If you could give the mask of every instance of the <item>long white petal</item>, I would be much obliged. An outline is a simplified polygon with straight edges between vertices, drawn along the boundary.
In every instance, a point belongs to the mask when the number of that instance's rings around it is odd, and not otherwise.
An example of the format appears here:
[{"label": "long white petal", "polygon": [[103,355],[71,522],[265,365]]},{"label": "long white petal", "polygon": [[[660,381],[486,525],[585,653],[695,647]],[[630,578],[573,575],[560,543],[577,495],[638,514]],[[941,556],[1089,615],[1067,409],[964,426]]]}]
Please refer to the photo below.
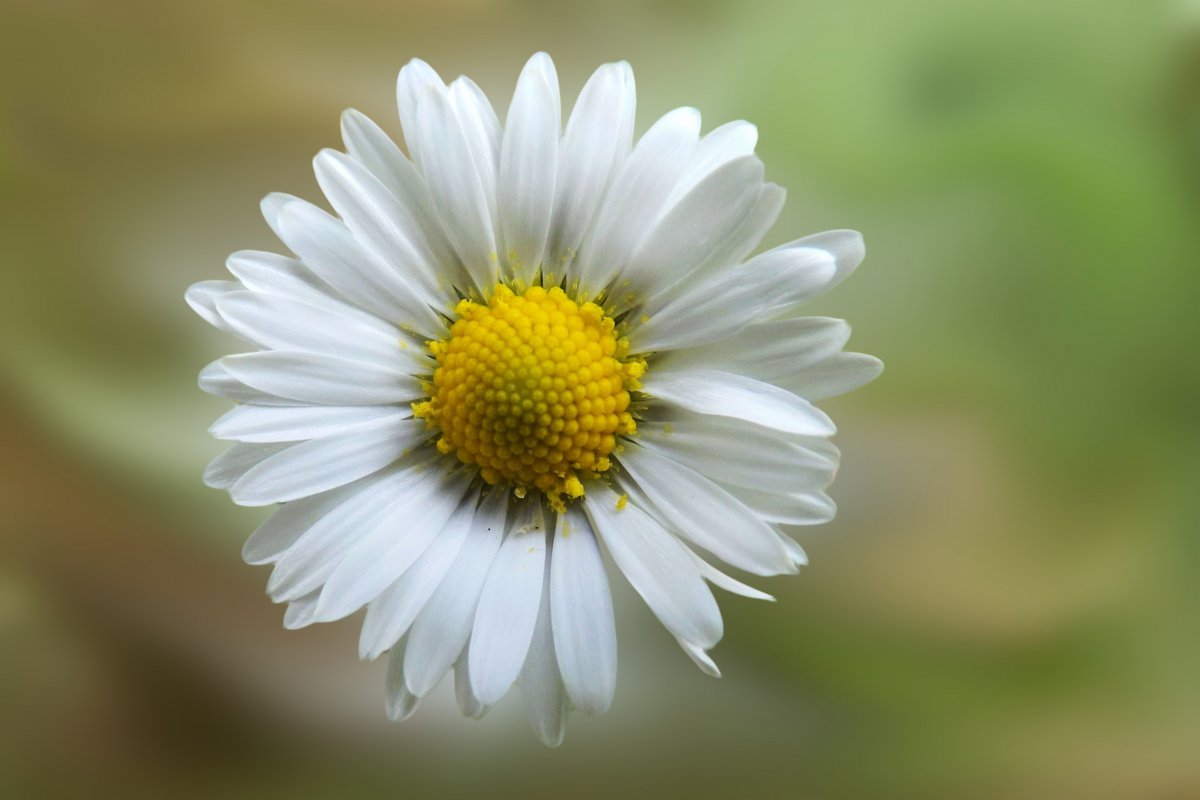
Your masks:
[{"label": "long white petal", "polygon": [[764,382],[725,372],[695,369],[666,372],[649,371],[643,381],[645,392],[654,397],[697,413],[736,418],[788,433],[821,436],[831,436],[836,430],[832,420],[809,402],[785,390]]},{"label": "long white petal", "polygon": [[245,384],[230,373],[223,364],[224,359],[220,359],[205,366],[198,375],[198,387],[206,393],[226,398],[239,403],[248,403],[281,407],[295,406],[304,402],[280,397],[254,388]]},{"label": "long white petal", "polygon": [[485,705],[494,705],[514,683],[526,658],[533,633],[542,591],[548,534],[538,501],[529,501],[521,511],[525,519],[509,533],[496,556],[482,589],[471,633],[469,661],[470,685],[476,697]]},{"label": "long white petal", "polygon": [[774,602],[774,597],[735,579],[714,567],[687,547],[690,555],[699,573],[710,583],[732,593],[752,599],[756,599]]},{"label": "long white petal", "polygon": [[701,138],[690,157],[687,167],[673,191],[668,204],[676,202],[709,176],[731,161],[753,154],[758,138],[757,128],[749,122],[738,120],[720,125]]},{"label": "long white petal", "polygon": [[243,548],[242,555],[246,563],[255,565],[276,562],[286,555],[303,534],[341,504],[355,495],[374,479],[368,478],[330,491],[296,500],[285,504],[260,525],[247,540]]},{"label": "long white petal", "polygon": [[839,353],[826,360],[803,368],[779,382],[785,387],[811,400],[818,400],[846,393],[862,386],[878,377],[883,372],[883,362],[874,356],[858,353]]},{"label": "long white petal", "polygon": [[345,307],[344,313],[334,309],[322,308],[282,297],[245,291],[230,293],[218,299],[217,308],[225,320],[240,334],[266,348],[277,350],[300,350],[395,366],[408,370],[413,370],[420,357],[416,352],[410,354],[400,347],[401,335],[396,328],[374,317]]},{"label": "long white petal", "polygon": [[702,264],[712,251],[737,232],[742,222],[752,211],[761,192],[763,165],[755,156],[745,156],[724,164],[700,181],[667,210],[634,251],[625,269],[620,273],[614,299],[619,307],[630,305],[638,299],[656,296],[665,289],[676,285]]},{"label": "long white petal", "polygon": [[233,501],[241,505],[255,506],[287,501],[325,491],[351,482],[381,469],[397,460],[429,436],[424,422],[415,419],[391,418],[367,424],[359,428],[294,445],[254,466],[238,479],[229,490]]},{"label": "long white petal", "polygon": [[561,111],[557,76],[552,60],[543,52],[529,59],[520,76],[508,114],[503,136],[497,192],[498,209],[502,239],[510,272],[519,285],[528,283],[541,265],[551,221],[555,192]]},{"label": "long white petal", "polygon": [[297,199],[295,196],[286,193],[274,192],[265,196],[260,202],[260,210],[264,219],[275,234],[279,236],[278,220],[279,214],[285,205]]},{"label": "long white petal", "polygon": [[409,632],[404,665],[405,679],[410,690],[418,696],[423,696],[431,690],[458,658],[469,638],[481,589],[504,535],[508,501],[507,492],[494,489],[481,503],[467,537],[454,564],[415,621]]},{"label": "long white petal", "polygon": [[602,65],[586,83],[566,124],[559,150],[555,205],[545,270],[548,274],[560,276],[574,258],[585,233],[606,193],[616,168],[631,150],[636,94],[633,72],[627,62]]},{"label": "long white petal", "polygon": [[663,354],[655,365],[655,369],[706,368],[732,372],[779,385],[801,369],[827,359],[840,351],[850,337],[850,326],[842,320],[823,317],[798,317],[752,324],[727,339],[695,347],[674,350]]},{"label": "long white petal", "polygon": [[731,336],[751,324],[785,312],[822,291],[835,272],[834,258],[821,249],[793,248],[761,255],[743,265],[716,273],[710,279],[695,282],[681,292],[661,294],[661,298],[671,297],[661,305],[650,305],[643,310],[648,317],[631,335],[631,347],[635,353],[697,346]]},{"label": "long white petal", "polygon": [[[243,250],[231,254],[226,261],[226,267],[246,288],[256,292],[293,299],[320,306],[331,301],[341,301],[336,291],[313,273],[308,266],[297,259],[262,251]],[[305,202],[292,198],[291,203]]]},{"label": "long white petal", "polygon": [[791,571],[791,563],[773,528],[718,485],[696,472],[647,448],[631,445],[620,456],[621,465],[652,505],[647,510],[656,515],[664,526],[734,566],[759,575],[774,575]]},{"label": "long white petal", "polygon": [[406,402],[422,397],[424,393],[418,380],[402,372],[372,363],[301,351],[270,351],[227,356],[219,361],[220,366],[230,377],[259,392],[292,401],[331,405],[372,405]]},{"label": "long white petal", "polygon": [[420,95],[415,138],[406,133],[411,148],[418,142],[419,150],[414,149],[414,157],[420,152],[418,162],[450,241],[478,290],[490,289],[497,279],[497,246],[487,196],[471,151],[457,116],[445,92],[427,86]]},{"label": "long white petal", "polygon": [[474,692],[469,680],[469,648],[464,650],[461,657],[454,665],[454,682],[456,698],[462,714],[467,717],[478,720],[482,718],[491,708],[491,704],[485,704],[478,699]]},{"label": "long white petal", "polygon": [[474,521],[478,499],[476,495],[468,492],[451,518],[416,562],[368,605],[360,638],[360,658],[375,659],[403,636],[445,576],[457,557]]},{"label": "long white petal", "polygon": [[557,528],[552,549],[548,590],[555,649],[563,682],[573,705],[588,713],[602,715],[610,706],[615,689],[617,670],[617,642],[610,590],[598,544],[589,522],[575,503],[558,515]]},{"label": "long white petal", "polygon": [[358,240],[374,251],[406,279],[420,287],[427,297],[446,295],[452,287],[451,273],[439,269],[438,255],[422,234],[420,223],[410,208],[400,201],[360,163],[346,155],[332,150],[323,150],[314,160],[314,169],[318,182],[332,205]]},{"label": "long white petal", "polygon": [[228,489],[232,486],[248,471],[264,461],[286,449],[289,445],[285,443],[240,443],[230,448],[212,460],[207,466],[203,476],[204,483],[211,488]]},{"label": "long white petal", "polygon": [[391,138],[371,120],[354,109],[348,109],[342,115],[342,135],[349,155],[367,168],[407,208],[430,250],[435,255],[439,267],[445,269],[460,267],[446,238],[426,186],[418,171]]},{"label": "long white petal", "polygon": [[522,667],[519,680],[525,700],[527,715],[531,725],[539,739],[548,747],[557,747],[562,743],[569,706],[556,658],[554,637],[551,619],[550,580],[548,574],[543,581],[541,601],[528,654]]},{"label": "long white petal", "polygon": [[826,250],[834,256],[837,266],[837,272],[826,289],[831,289],[847,278],[861,263],[865,256],[865,244],[862,236],[857,230],[831,230],[804,237],[782,247],[814,247]]},{"label": "long white petal", "polygon": [[293,442],[322,437],[365,424],[375,423],[385,419],[400,419],[411,416],[411,411],[402,407],[380,406],[317,406],[285,407],[240,405],[219,418],[208,430],[216,438],[247,442]]},{"label": "long white petal", "polygon": [[665,627],[682,642],[692,643],[703,649],[711,648],[720,640],[723,630],[720,612],[712,595],[684,547],[649,515],[631,503],[617,509],[618,496],[603,484],[590,488],[583,504],[594,529],[600,534],[619,569]]},{"label": "long white petal", "polygon": [[570,284],[578,284],[580,295],[588,297],[603,291],[626,265],[631,255],[646,233],[657,221],[671,191],[676,184],[698,139],[700,124],[699,112],[691,108],[681,108],[668,113],[653,125],[641,139],[618,171],[572,266]]},{"label": "long white petal", "polygon": [[385,706],[388,717],[394,721],[401,721],[409,718],[416,711],[421,699],[409,691],[405,683],[403,671],[404,649],[402,644],[392,649],[389,658],[387,671],[385,679]]},{"label": "long white petal", "polygon": [[311,269],[355,304],[380,318],[406,329],[414,329],[429,337],[442,336],[445,328],[442,318],[433,310],[436,305],[445,305],[444,299],[429,295],[421,285],[409,280],[370,249],[363,247],[343,223],[315,206],[301,201],[286,206],[281,215],[281,230],[291,248],[300,255]]},{"label": "long white petal", "polygon": [[[723,268],[740,264],[756,249],[780,215],[786,199],[786,191],[778,185],[767,183],[762,186],[754,205],[733,234],[714,247],[705,259],[693,270],[692,279],[696,280]],[[659,298],[648,297],[646,301],[653,301]]]},{"label": "long white petal", "polygon": [[832,479],[837,466],[837,460],[803,447],[771,430],[730,418],[699,415],[682,412],[675,415],[677,422],[667,423],[645,420],[638,423],[638,444],[704,475],[712,480],[776,492],[791,492],[823,489]]},{"label": "long white petal", "polygon": [[297,630],[307,626],[313,622],[313,614],[315,610],[319,592],[313,592],[288,603],[285,613],[283,623],[284,627],[289,630]]},{"label": "long white petal", "polygon": [[227,332],[232,332],[229,326],[216,309],[216,301],[224,295],[244,289],[240,282],[220,280],[198,282],[190,286],[185,293],[185,300],[192,309],[208,323],[219,330]]},{"label": "long white petal", "polygon": [[347,552],[393,508],[396,495],[401,495],[414,479],[424,462],[416,460],[412,464],[382,472],[354,484],[344,493],[338,493],[332,507],[303,532],[276,563],[267,585],[268,594],[277,602],[291,601],[320,588]]},{"label": "long white petal", "polygon": [[499,230],[499,220],[496,185],[498,180],[502,131],[500,123],[495,111],[484,93],[475,83],[465,76],[460,76],[451,83],[448,89],[447,97],[459,122],[471,160],[475,165],[494,230]]},{"label": "long white petal", "polygon": [[316,620],[324,622],[337,620],[355,612],[376,597],[415,563],[445,527],[471,483],[471,476],[459,470],[438,478],[436,470],[430,470],[426,478],[415,485],[406,497],[397,500],[387,522],[364,536],[332,573],[326,583],[316,614]]},{"label": "long white petal", "polygon": [[722,484],[726,490],[763,517],[778,523],[796,525],[813,525],[826,523],[833,519],[836,514],[836,505],[823,491],[803,491],[789,494],[764,491],[750,487]]},{"label": "long white petal", "polygon": [[421,115],[428,112],[419,100],[427,91],[446,92],[446,85],[429,64],[420,59],[413,59],[400,70],[397,81],[397,102],[399,115],[406,143],[415,163],[420,169],[423,159],[422,149],[427,146],[436,146],[437,141],[424,141],[420,135]]}]

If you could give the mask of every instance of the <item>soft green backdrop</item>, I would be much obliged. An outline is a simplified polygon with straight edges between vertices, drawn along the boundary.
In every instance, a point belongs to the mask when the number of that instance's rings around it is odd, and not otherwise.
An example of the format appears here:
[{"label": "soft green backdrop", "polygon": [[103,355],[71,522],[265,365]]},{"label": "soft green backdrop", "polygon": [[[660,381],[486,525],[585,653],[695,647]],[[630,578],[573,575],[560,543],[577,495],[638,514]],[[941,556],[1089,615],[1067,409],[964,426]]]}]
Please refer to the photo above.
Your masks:
[{"label": "soft green backdrop", "polygon": [[[1200,358],[1200,261],[1200,4],[1146,0],[839,0],[596,2],[328,2],[1,0],[0,24],[0,796],[396,797],[485,793],[493,797],[1200,798]],[[521,63],[538,48],[553,54],[569,99],[598,62],[628,58],[638,75],[639,131],[676,104],[699,106],[709,128],[735,117],[757,122],[769,177],[791,191],[772,243],[835,226],[864,230],[870,255],[858,273],[814,310],[851,319],[854,348],[882,356],[888,369],[875,385],[826,405],[839,421],[845,463],[833,491],[842,515],[805,538],[813,563],[799,578],[766,581],[777,605],[724,596],[728,635],[715,653],[726,677],[704,678],[620,586],[621,677],[616,705],[606,718],[574,717],[563,749],[546,751],[525,728],[516,696],[481,724],[459,719],[444,691],[401,727],[383,718],[381,665],[358,663],[352,622],[287,633],[263,593],[265,571],[240,564],[239,546],[262,512],[237,508],[198,478],[219,447],[204,430],[225,404],[194,389],[197,369],[231,347],[186,310],[181,293],[191,281],[220,277],[229,251],[276,247],[256,208],[271,189],[316,197],[308,158],[338,141],[338,112],[354,105],[394,130],[394,74],[411,56],[426,58],[447,77],[470,73],[503,109]]]}]

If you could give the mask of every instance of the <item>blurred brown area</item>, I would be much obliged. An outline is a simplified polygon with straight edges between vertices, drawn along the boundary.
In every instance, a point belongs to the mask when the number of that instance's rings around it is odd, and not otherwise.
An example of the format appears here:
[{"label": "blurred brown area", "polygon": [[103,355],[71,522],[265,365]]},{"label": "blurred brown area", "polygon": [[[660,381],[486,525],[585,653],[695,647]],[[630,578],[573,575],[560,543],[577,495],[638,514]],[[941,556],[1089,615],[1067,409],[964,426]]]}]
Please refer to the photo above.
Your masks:
[{"label": "blurred brown area", "polygon": [[[1200,438],[1196,253],[1200,252],[1200,7],[1193,2],[833,2],[367,2],[119,2],[0,0],[0,239],[4,248],[0,322],[0,789],[2,797],[491,795],[504,797],[749,796],[800,798],[1200,798],[1200,589]],[[733,117],[757,122],[769,177],[791,192],[771,243],[834,226],[863,229],[870,251],[862,269],[813,311],[851,319],[855,348],[882,356],[889,369],[875,385],[827,404],[842,429],[837,522],[802,534],[813,563],[799,578],[767,580],[775,606],[723,596],[728,635],[715,654],[726,675],[719,683],[697,673],[626,588],[617,586],[622,671],[616,705],[603,719],[574,718],[563,749],[547,752],[525,728],[516,695],[480,724],[459,719],[445,691],[402,726],[383,717],[381,665],[357,662],[354,621],[289,633],[263,593],[264,571],[240,564],[240,542],[263,516],[201,486],[203,464],[221,449],[204,431],[225,405],[195,390],[197,369],[234,346],[192,316],[181,300],[188,283],[219,276],[229,251],[277,247],[257,215],[257,199],[272,189],[317,198],[307,160],[338,141],[338,112],[357,106],[396,134],[393,78],[416,55],[450,76],[472,74],[502,110],[524,58],[542,48],[555,58],[568,99],[601,61],[628,58],[639,78],[639,132],[675,104],[699,106],[709,129]]]}]

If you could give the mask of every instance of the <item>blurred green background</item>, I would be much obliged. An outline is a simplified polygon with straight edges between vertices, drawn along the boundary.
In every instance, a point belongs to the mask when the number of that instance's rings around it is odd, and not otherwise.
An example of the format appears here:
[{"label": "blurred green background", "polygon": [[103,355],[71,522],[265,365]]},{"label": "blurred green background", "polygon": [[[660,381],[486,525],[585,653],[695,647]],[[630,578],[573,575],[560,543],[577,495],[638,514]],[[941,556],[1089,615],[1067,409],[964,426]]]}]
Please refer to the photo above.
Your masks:
[{"label": "blurred green background", "polygon": [[[1197,258],[1200,235],[1200,3],[1139,0],[908,0],[513,2],[3,0],[0,5],[0,685],[0,796],[332,797],[485,794],[496,797],[1067,798],[1200,798],[1200,381]],[[410,57],[422,56],[448,77],[471,74],[504,109],[522,62],[538,48],[555,57],[567,99],[599,62],[628,58],[638,75],[639,131],[674,105],[699,106],[709,128],[735,117],[757,122],[769,178],[789,188],[789,203],[770,243],[837,226],[864,230],[870,255],[858,273],[813,311],[851,319],[855,348],[884,358],[885,376],[857,394],[826,403],[843,430],[838,521],[804,536],[813,564],[798,578],[765,581],[777,605],[722,596],[728,634],[715,653],[726,677],[704,678],[618,583],[621,674],[615,708],[599,720],[575,715],[562,750],[546,751],[526,729],[516,694],[481,724],[459,719],[448,691],[431,697],[413,721],[393,726],[382,714],[382,664],[358,663],[352,621],[289,633],[264,595],[265,570],[242,566],[238,550],[263,510],[240,509],[199,482],[204,463],[221,449],[204,431],[226,405],[195,390],[198,368],[233,348],[184,307],[186,285],[222,275],[225,255],[240,248],[278,248],[257,212],[257,199],[274,189],[317,198],[308,160],[322,146],[338,146],[338,112],[354,105],[395,133],[394,74]]]}]

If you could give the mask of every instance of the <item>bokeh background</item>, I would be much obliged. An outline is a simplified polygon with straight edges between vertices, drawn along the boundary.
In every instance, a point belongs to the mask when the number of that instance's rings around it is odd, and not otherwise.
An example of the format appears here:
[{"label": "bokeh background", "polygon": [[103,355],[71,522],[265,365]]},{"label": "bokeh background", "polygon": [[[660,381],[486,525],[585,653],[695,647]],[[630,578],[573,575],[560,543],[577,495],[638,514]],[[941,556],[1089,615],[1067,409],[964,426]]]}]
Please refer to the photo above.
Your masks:
[{"label": "bokeh background", "polygon": [[[0,7],[0,796],[11,797],[354,797],[358,796],[920,798],[1200,798],[1200,312],[1200,3],[1145,0],[807,0],[509,1],[2,0]],[[277,246],[257,212],[257,199],[274,189],[316,198],[309,157],[338,141],[338,112],[355,105],[395,132],[394,76],[409,57],[425,57],[446,77],[470,73],[503,110],[522,62],[538,48],[552,53],[570,99],[596,64],[625,57],[638,74],[638,131],[677,104],[702,108],[707,129],[735,117],[756,121],[769,177],[791,191],[771,244],[834,226],[863,229],[870,252],[861,270],[813,311],[851,319],[856,349],[882,356],[888,371],[871,387],[826,403],[843,430],[838,521],[804,535],[813,564],[798,578],[765,581],[777,605],[723,596],[728,632],[715,654],[726,675],[717,682],[697,672],[622,583],[617,585],[622,671],[615,708],[599,720],[575,715],[561,750],[546,751],[526,728],[517,693],[482,723],[459,719],[445,690],[402,726],[383,716],[382,664],[359,663],[352,621],[287,633],[264,593],[265,571],[241,564],[240,543],[263,515],[201,485],[202,466],[221,449],[204,431],[226,405],[195,390],[195,372],[231,346],[186,309],[181,294],[190,282],[220,277],[229,251]]]}]

